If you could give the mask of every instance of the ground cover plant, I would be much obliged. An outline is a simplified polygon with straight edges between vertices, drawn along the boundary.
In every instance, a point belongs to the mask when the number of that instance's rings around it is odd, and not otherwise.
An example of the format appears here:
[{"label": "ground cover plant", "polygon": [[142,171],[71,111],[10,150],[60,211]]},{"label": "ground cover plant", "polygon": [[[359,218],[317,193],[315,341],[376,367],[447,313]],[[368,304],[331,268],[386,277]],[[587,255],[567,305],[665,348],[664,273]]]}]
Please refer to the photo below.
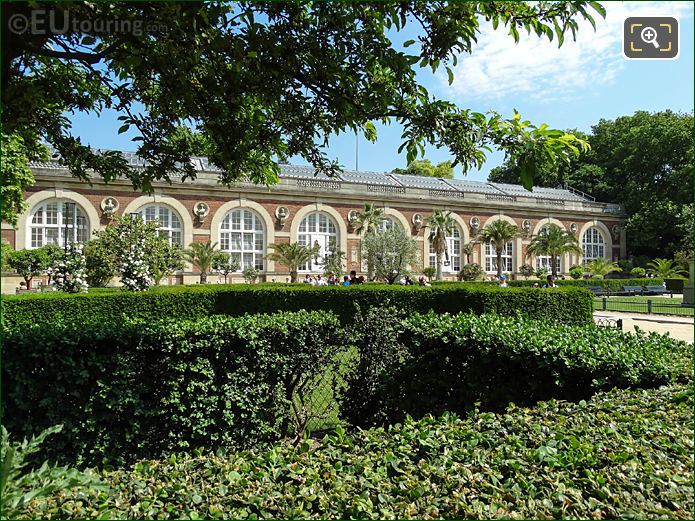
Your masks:
[{"label": "ground cover plant", "polygon": [[435,287],[403,286],[372,284],[348,287],[315,287],[304,284],[280,284],[267,283],[154,288],[146,292],[104,291],[81,295],[72,295],[53,293],[12,296],[2,299],[3,328],[8,331],[43,323],[57,324],[70,323],[80,326],[89,323],[122,323],[125,319],[158,320],[164,317],[189,319],[219,314],[238,316],[247,313],[271,313],[275,311],[321,310],[334,312],[344,321],[350,321],[360,309],[393,305],[407,312],[424,312],[432,310],[442,313],[471,312],[475,313],[492,312],[504,315],[522,315],[534,319],[546,318],[558,322],[580,324],[592,324],[592,294],[580,288],[560,288],[550,291],[534,288],[499,288],[492,285],[463,283],[442,284]]},{"label": "ground cover plant", "polygon": [[201,453],[139,462],[129,468],[101,472],[100,477],[112,489],[87,493],[64,492],[30,502],[17,518],[223,518],[227,519],[272,518],[438,518],[471,519],[522,518],[548,519],[553,518],[648,518],[693,519],[693,397],[691,383],[647,390],[613,390],[576,403],[551,400],[530,408],[509,407],[503,414],[474,411],[461,420],[454,415],[406,420],[399,424],[346,434],[342,429],[320,441],[308,440],[298,446],[278,445],[269,451],[220,454]]}]

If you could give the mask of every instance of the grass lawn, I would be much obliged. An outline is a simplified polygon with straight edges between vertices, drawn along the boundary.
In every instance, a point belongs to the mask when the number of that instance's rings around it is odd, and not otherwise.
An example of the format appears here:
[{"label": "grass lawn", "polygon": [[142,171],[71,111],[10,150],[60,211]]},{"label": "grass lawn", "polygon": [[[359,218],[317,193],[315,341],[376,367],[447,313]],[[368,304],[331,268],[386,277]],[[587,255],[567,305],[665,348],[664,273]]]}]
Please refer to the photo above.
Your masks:
[{"label": "grass lawn", "polygon": [[[690,316],[694,316],[693,307],[682,307],[682,296],[626,296],[622,297],[616,296],[606,298],[606,306],[605,311],[612,311],[638,313],[648,313],[648,300],[652,302],[651,314]],[[604,311],[602,296],[594,299],[594,311]]]}]

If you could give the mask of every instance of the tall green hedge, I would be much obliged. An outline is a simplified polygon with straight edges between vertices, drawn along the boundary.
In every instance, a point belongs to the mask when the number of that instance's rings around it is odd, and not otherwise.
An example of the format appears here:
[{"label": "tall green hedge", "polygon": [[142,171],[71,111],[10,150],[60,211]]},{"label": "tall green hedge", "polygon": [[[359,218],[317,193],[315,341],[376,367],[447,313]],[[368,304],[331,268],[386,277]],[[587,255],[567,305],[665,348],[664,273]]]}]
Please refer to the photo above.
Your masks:
[{"label": "tall green hedge", "polygon": [[493,315],[444,315],[432,313],[399,318],[397,310],[381,310],[367,313],[356,329],[361,357],[356,370],[351,374],[342,413],[349,422],[363,427],[402,420],[406,415],[418,416],[448,412],[465,413],[477,404],[487,410],[502,410],[511,402],[521,405],[531,405],[537,401],[552,398],[575,400],[585,399],[597,391],[620,387],[653,387],[689,378],[692,373],[691,347],[683,342],[656,334],[632,334],[610,329],[572,326]]},{"label": "tall green hedge", "polygon": [[480,284],[457,283],[432,287],[376,285],[369,284],[350,287],[314,287],[302,284],[282,285],[269,283],[254,285],[216,285],[160,288],[140,293],[121,291],[105,293],[71,295],[55,293],[14,296],[2,298],[3,328],[10,330],[26,327],[36,324],[59,324],[118,323],[126,319],[158,320],[162,318],[194,318],[219,314],[238,316],[248,313],[271,313],[277,311],[320,310],[332,311],[344,321],[350,321],[359,309],[392,305],[409,312],[471,312],[476,313],[493,312],[503,315],[520,315],[534,319],[548,318],[562,323],[587,324],[592,322],[592,294],[580,288],[560,288],[549,290],[534,288],[501,288]]},{"label": "tall green hedge", "polygon": [[294,434],[295,415],[291,414],[291,403],[298,389],[310,392],[320,376],[341,360],[347,344],[336,316],[325,313],[298,312],[239,317],[211,317],[188,321],[170,321],[152,324],[89,324],[81,328],[41,326],[6,334],[2,348],[2,390],[3,424],[21,440],[58,423],[65,426],[52,440],[47,457],[86,464],[118,463],[203,447],[238,449],[260,446]]},{"label": "tall green hedge", "polygon": [[629,335],[621,332],[491,315],[407,314],[395,308],[372,308],[342,328],[337,317],[329,313],[301,312],[237,317],[220,316],[152,323],[90,324],[81,327],[40,325],[7,333],[2,348],[2,389],[3,423],[17,438],[28,437],[56,424],[65,426],[48,447],[50,458],[84,464],[121,463],[144,457],[157,457],[174,452],[189,452],[198,447],[236,449],[262,446],[303,432],[309,413],[320,408],[326,393],[339,404],[339,417],[355,425],[391,423],[409,414],[416,416],[444,411],[463,412],[480,403],[486,408],[503,408],[507,403],[528,404],[547,398],[583,399],[598,390],[618,387],[649,387],[677,381],[693,372],[686,343],[657,335]]}]

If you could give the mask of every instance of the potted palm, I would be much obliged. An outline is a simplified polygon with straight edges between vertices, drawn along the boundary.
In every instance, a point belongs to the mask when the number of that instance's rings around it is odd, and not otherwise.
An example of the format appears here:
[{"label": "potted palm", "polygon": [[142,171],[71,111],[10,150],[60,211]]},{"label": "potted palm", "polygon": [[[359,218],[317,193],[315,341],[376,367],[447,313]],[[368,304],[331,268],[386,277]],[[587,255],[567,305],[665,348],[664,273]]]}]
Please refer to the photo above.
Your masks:
[{"label": "potted palm", "polygon": [[526,247],[526,257],[539,256],[550,256],[551,272],[553,278],[557,278],[557,259],[567,253],[574,253],[581,255],[582,251],[575,236],[567,232],[557,225],[551,223],[538,234],[532,237],[530,244]]},{"label": "potted palm", "polygon": [[213,262],[218,252],[215,249],[218,243],[212,243],[209,241],[205,243],[200,242],[190,244],[188,248],[184,252],[184,256],[185,260],[192,264],[200,273],[200,284],[205,284],[207,281],[207,275],[211,270]]},{"label": "potted palm", "polygon": [[502,256],[505,245],[509,242],[519,237],[521,233],[518,227],[506,221],[499,219],[489,224],[479,232],[477,240],[483,243],[489,243],[494,246],[496,254],[496,266],[498,279],[500,279],[504,270],[502,264]]},{"label": "potted palm", "polygon": [[281,243],[277,244],[269,244],[268,247],[274,251],[267,255],[267,259],[283,264],[288,267],[292,284],[297,281],[299,268],[310,261],[315,254],[314,250],[306,246],[295,243]]},{"label": "potted palm", "polygon": [[434,210],[433,214],[428,218],[427,225],[429,228],[429,240],[436,253],[436,275],[435,280],[441,280],[442,274],[443,256],[448,255],[447,238],[452,234],[454,225],[454,220],[449,211],[438,210]]}]

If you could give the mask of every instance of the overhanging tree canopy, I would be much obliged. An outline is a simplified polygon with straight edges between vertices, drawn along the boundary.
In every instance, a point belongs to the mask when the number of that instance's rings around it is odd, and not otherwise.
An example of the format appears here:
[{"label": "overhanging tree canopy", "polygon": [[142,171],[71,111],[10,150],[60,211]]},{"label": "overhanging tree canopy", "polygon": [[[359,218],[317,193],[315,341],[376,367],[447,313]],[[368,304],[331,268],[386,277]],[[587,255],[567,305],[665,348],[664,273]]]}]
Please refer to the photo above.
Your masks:
[{"label": "overhanging tree canopy", "polygon": [[[175,137],[182,124],[198,130],[211,144],[211,161],[222,169],[221,180],[227,184],[244,176],[263,184],[277,181],[277,160],[298,155],[328,174],[339,168],[323,151],[330,134],[361,131],[369,140],[377,139],[373,122],[396,121],[404,126],[402,146],[409,162],[422,154],[426,143],[447,147],[464,169],[481,164],[489,147],[499,147],[522,164],[522,182],[530,188],[537,157],[555,160],[577,153],[585,144],[571,135],[529,123],[516,114],[508,120],[495,113],[480,114],[431,97],[416,77],[418,67],[446,67],[451,81],[458,56],[471,52],[481,23],[488,23],[517,40],[523,30],[562,44],[566,32],[576,33],[579,20],[606,14],[598,2],[572,1],[548,2],[418,2],[345,2],[263,3],[241,2],[119,3],[81,2],[3,3],[2,86],[4,132],[30,140],[42,139],[56,148],[75,176],[86,180],[89,168],[108,181],[120,176],[129,178],[137,189],[150,190],[153,180],[168,180],[175,173],[186,179],[196,177],[190,160],[195,144]],[[77,111],[96,113],[108,108],[122,112],[120,132],[136,129],[137,153],[150,163],[144,170],[132,171],[120,152],[94,152],[70,132],[69,113]],[[21,14],[29,19],[38,7],[44,20],[53,15],[59,28],[67,16],[69,30],[63,34],[7,31],[9,21]],[[142,31],[74,31],[92,25],[97,28],[115,20],[139,26]],[[391,40],[396,33],[416,24],[419,37],[400,46]]]}]

